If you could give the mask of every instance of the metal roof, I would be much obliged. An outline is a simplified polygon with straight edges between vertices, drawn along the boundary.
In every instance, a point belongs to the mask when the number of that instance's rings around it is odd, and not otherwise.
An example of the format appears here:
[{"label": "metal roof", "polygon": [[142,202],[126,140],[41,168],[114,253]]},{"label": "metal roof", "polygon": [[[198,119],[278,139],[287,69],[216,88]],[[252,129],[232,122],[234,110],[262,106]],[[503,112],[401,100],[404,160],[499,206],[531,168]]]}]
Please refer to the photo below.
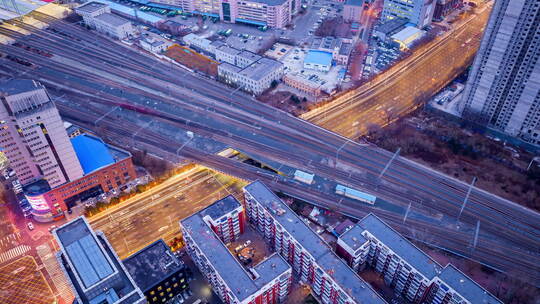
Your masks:
[{"label": "metal roof", "polygon": [[342,185],[338,184],[337,186],[336,184],[336,192],[342,192],[344,195],[347,194],[367,200],[371,201],[375,201],[376,200],[376,196],[371,195]]}]

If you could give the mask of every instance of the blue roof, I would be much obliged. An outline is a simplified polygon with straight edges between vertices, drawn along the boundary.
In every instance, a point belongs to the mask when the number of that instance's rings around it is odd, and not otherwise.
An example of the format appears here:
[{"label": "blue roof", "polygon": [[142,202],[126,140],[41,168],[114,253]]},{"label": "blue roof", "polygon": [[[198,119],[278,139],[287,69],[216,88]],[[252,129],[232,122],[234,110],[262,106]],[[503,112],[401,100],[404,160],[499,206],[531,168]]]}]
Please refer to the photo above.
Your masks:
[{"label": "blue roof", "polygon": [[85,134],[83,134],[70,139],[76,154],[83,169],[85,175],[90,173],[98,169],[109,165],[115,162],[107,147],[101,139]]},{"label": "blue roof", "polygon": [[324,51],[314,50],[310,50],[306,56],[304,60],[304,63],[308,63],[322,65],[326,65],[330,66],[332,61],[332,53]]},{"label": "blue roof", "polygon": [[236,18],[235,20],[236,22],[240,22],[242,23],[256,25],[261,26],[265,26],[268,24],[265,22],[252,20],[240,18]]}]

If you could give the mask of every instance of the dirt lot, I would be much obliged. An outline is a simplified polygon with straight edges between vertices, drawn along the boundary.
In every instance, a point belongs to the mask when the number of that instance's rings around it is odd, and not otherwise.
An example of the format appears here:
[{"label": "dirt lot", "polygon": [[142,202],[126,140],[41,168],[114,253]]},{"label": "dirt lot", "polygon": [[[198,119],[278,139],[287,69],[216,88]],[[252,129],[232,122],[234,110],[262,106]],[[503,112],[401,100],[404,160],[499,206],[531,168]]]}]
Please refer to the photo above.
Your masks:
[{"label": "dirt lot", "polygon": [[367,137],[368,140],[389,151],[394,151],[400,146],[402,155],[466,182],[470,183],[474,177],[478,177],[475,186],[533,209],[540,211],[540,168],[533,166],[527,172],[527,166],[534,155],[515,147],[506,146],[503,142],[490,139],[481,134],[471,132],[456,124],[423,112],[416,112],[383,129],[372,127]]},{"label": "dirt lot", "polygon": [[267,91],[256,98],[261,102],[268,104],[276,108],[283,110],[292,114],[296,116],[307,111],[309,103],[306,98],[299,97],[294,94],[290,92],[284,91],[279,91],[275,92]]},{"label": "dirt lot", "polygon": [[197,70],[211,76],[216,77],[217,75],[217,69],[218,63],[211,59],[188,48],[178,45],[172,45],[166,52],[166,56],[167,56],[184,65],[189,68]]}]

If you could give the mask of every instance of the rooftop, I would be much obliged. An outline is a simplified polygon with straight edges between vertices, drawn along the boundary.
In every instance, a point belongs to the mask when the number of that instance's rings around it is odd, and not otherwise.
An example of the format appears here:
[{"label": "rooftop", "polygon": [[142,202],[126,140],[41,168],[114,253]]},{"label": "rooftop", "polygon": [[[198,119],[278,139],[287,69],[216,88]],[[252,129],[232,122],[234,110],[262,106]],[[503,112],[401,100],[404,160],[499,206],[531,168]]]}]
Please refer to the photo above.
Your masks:
[{"label": "rooftop", "polygon": [[[277,269],[285,271],[291,267],[279,256],[272,256],[255,267],[258,271],[259,277],[254,280],[252,276],[248,274],[210,227],[203,220],[200,213],[197,213],[181,221],[181,226],[189,233],[191,237],[216,271],[228,285],[237,298],[241,301],[249,297],[260,289],[264,282],[269,282],[275,278]],[[271,257],[270,264],[276,264],[276,268],[268,267],[268,261]],[[287,265],[286,270],[283,265]]]},{"label": "rooftop", "polygon": [[346,55],[348,56],[351,52],[352,48],[352,44],[350,43],[343,43],[340,48],[339,53],[341,55]]},{"label": "rooftop", "polygon": [[106,4],[92,1],[81,5],[75,9],[77,10],[75,11],[79,11],[87,13],[92,13],[97,11],[107,6]]},{"label": "rooftop", "polygon": [[33,80],[25,79],[13,79],[6,82],[0,83],[0,95],[13,95],[22,93],[42,88],[42,85],[38,82]]},{"label": "rooftop", "polygon": [[276,6],[284,4],[287,1],[283,0],[249,0],[252,2],[261,3],[266,4],[270,6]]},{"label": "rooftop", "polygon": [[312,230],[278,197],[262,183],[258,180],[244,187],[244,191],[248,192],[254,199],[267,209],[274,218],[314,259],[327,273],[333,277],[335,281],[351,298],[360,303],[386,303],[375,291],[336,255],[326,242],[325,242]]},{"label": "rooftop", "polygon": [[310,50],[304,59],[304,63],[316,64],[321,65],[326,65],[330,66],[332,62],[332,54],[328,52],[315,50]]},{"label": "rooftop", "polygon": [[57,229],[55,233],[58,239],[65,251],[83,285],[85,289],[88,289],[100,281],[111,275],[117,271],[106,256],[104,251],[100,247],[89,226],[81,217]]},{"label": "rooftop", "polygon": [[111,25],[114,26],[120,26],[131,22],[119,16],[118,16],[111,13],[104,13],[94,18],[96,19]]},{"label": "rooftop", "polygon": [[92,136],[88,134],[82,134],[71,138],[71,142],[82,167],[85,175],[90,173],[98,169],[109,165],[115,163],[115,160],[112,156],[107,146],[100,138]]},{"label": "rooftop", "polygon": [[340,47],[342,40],[339,38],[334,37],[330,36],[325,36],[327,37],[315,37],[312,42],[311,44],[311,48],[314,49],[334,49]]},{"label": "rooftop", "polygon": [[452,265],[448,264],[439,276],[440,279],[444,281],[444,283],[459,293],[463,297],[471,303],[480,304],[487,304],[502,303],[498,299],[476,283],[476,282],[464,274]]},{"label": "rooftop", "polygon": [[107,4],[112,9],[110,10],[116,11],[131,17],[135,18],[154,24],[164,19],[164,18],[153,15],[146,12],[138,11],[136,12],[136,16],[133,8],[128,6],[117,3],[113,1],[105,0],[96,0],[96,2]]},{"label": "rooftop", "polygon": [[232,55],[236,55],[240,53],[241,51],[237,49],[231,47],[227,45],[223,45],[217,49],[219,50],[219,51],[224,53]]},{"label": "rooftop", "polygon": [[254,53],[249,51],[243,50],[236,56],[251,61],[256,61],[262,58],[260,55]]},{"label": "rooftop", "polygon": [[408,26],[403,29],[392,36],[391,38],[397,41],[402,41],[404,42],[413,37],[419,34],[425,32],[413,26]]},{"label": "rooftop", "polygon": [[200,211],[201,217],[209,216],[213,220],[217,220],[226,214],[233,211],[241,206],[240,202],[232,195],[225,196],[226,197],[215,202],[206,208]]},{"label": "rooftop", "polygon": [[362,234],[364,230],[363,228],[357,225],[353,225],[350,229],[346,231],[341,235],[340,234],[340,239],[345,243],[354,251],[355,251],[368,241]]},{"label": "rooftop", "polygon": [[403,27],[409,22],[408,19],[402,18],[397,17],[397,18],[392,19],[385,22],[377,26],[376,31],[386,34],[388,34],[398,30],[399,29]]},{"label": "rooftop", "polygon": [[124,260],[123,263],[140,289],[145,292],[151,289],[165,279],[181,270],[185,268],[184,263],[177,258],[171,253],[169,248],[162,239],[160,239],[137,252]]},{"label": "rooftop", "polygon": [[250,78],[254,80],[258,80],[263,79],[267,75],[282,67],[282,63],[275,60],[263,57],[257,61],[252,63],[239,72],[240,74]]},{"label": "rooftop", "polygon": [[438,263],[425,253],[414,245],[404,237],[387,224],[371,213],[370,213],[357,223],[361,228],[368,231],[372,235],[387,246],[399,256],[420,272],[425,277],[430,280],[439,274],[442,268]]},{"label": "rooftop", "polygon": [[345,5],[356,6],[363,6],[364,2],[364,0],[346,0],[345,3]]}]

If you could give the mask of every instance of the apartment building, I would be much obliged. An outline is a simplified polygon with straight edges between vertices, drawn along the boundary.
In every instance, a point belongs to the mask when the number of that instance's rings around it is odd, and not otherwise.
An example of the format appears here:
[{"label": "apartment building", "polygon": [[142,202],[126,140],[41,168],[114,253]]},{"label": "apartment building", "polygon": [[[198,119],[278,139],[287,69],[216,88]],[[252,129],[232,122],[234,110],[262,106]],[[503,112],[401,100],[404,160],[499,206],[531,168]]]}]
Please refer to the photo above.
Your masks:
[{"label": "apartment building", "polygon": [[261,182],[257,181],[244,187],[246,215],[249,222],[260,231],[271,248],[285,259],[292,267],[301,283],[308,284],[312,289],[313,294],[317,297],[321,303],[337,303],[341,304],[364,303],[387,303],[341,259],[332,250],[314,231],[310,229],[303,220]]},{"label": "apartment building", "polygon": [[54,236],[61,250],[56,255],[59,264],[69,282],[75,298],[73,304],[93,304],[97,303],[116,304],[141,304],[146,303],[145,296],[139,288],[116,254],[109,242],[101,231],[93,231],[85,217],[80,217],[67,223],[53,231]]},{"label": "apartment building", "polygon": [[462,117],[473,122],[496,130],[521,139],[532,144],[540,144],[540,7],[537,1],[519,0],[499,0],[495,3],[466,85],[461,103]]},{"label": "apartment building", "polygon": [[345,22],[361,22],[362,17],[364,10],[364,0],[346,0],[343,7],[343,18]]},{"label": "apartment building", "polygon": [[82,16],[85,24],[99,32],[118,39],[123,39],[134,35],[134,30],[130,21],[119,16],[112,14],[109,6],[105,4],[97,2],[88,2],[83,4],[75,9],[76,13]]},{"label": "apartment building", "polygon": [[20,183],[24,186],[37,180],[43,178],[53,187],[75,180],[83,176],[83,170],[72,146],[59,113],[44,86],[38,82],[31,80],[14,79],[0,84],[0,98],[1,102],[0,109],[0,145],[9,161],[11,168],[15,170]]},{"label": "apartment building", "polygon": [[406,19],[415,26],[421,29],[430,24],[431,24],[432,19],[435,8],[436,0],[385,0],[382,15],[382,20],[391,20],[395,18],[404,18]]},{"label": "apartment building", "polygon": [[[256,265],[250,268],[244,268],[232,254],[226,246],[240,230],[243,225],[242,215],[244,210],[239,202],[231,196],[219,201],[198,213],[180,221],[180,226],[185,243],[187,252],[214,290],[224,303],[231,304],[257,304],[261,303],[274,304],[283,302],[289,293],[292,275],[291,266],[278,254],[272,254]],[[222,222],[219,227],[211,223]],[[233,224],[236,220],[238,225]]]},{"label": "apartment building", "polygon": [[465,303],[469,304],[482,303],[501,303],[499,300],[451,265],[443,267],[380,219],[373,214],[369,214],[339,237],[336,248],[336,253],[346,261],[350,267],[357,271],[361,271],[368,267],[373,269],[382,275],[386,284],[402,295],[408,300],[414,303],[440,304],[445,303]]}]

